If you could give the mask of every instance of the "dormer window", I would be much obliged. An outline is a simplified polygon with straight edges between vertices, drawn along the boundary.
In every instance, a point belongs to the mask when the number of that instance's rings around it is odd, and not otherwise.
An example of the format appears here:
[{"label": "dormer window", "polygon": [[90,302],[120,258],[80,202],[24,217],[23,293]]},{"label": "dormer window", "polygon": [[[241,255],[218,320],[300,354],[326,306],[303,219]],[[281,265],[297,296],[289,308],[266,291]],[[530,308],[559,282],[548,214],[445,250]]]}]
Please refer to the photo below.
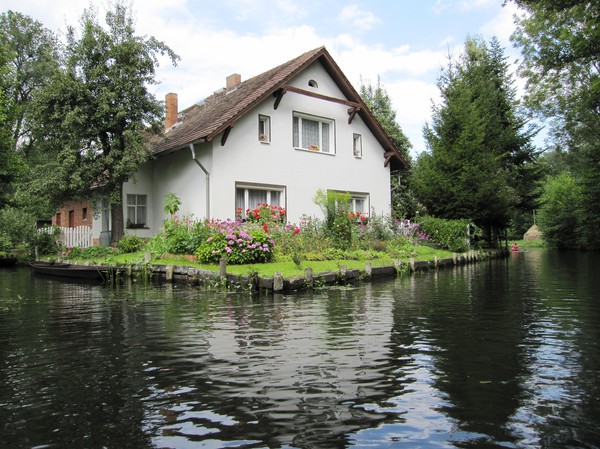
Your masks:
[{"label": "dormer window", "polygon": [[318,88],[318,84],[314,79],[311,79],[310,81],[309,79],[308,86],[314,88]]}]

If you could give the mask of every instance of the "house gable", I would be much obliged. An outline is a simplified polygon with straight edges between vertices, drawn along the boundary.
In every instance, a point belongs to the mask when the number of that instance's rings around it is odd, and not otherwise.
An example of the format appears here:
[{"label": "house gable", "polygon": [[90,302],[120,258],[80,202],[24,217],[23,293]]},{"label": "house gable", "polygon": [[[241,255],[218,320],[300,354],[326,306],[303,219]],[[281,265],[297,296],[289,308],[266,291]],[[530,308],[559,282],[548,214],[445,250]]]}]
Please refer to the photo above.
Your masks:
[{"label": "house gable", "polygon": [[[392,142],[356,91],[324,47],[320,47],[259,75],[238,84],[232,82],[231,87],[213,95],[200,104],[195,105],[181,112],[181,119],[162,136],[153,138],[151,143],[155,154],[162,154],[178,150],[195,143],[211,141],[220,134],[221,138],[220,144],[225,145],[230,133],[240,119],[264,101],[270,99],[273,103],[273,110],[277,110],[285,95],[303,95],[347,106],[347,118],[350,123],[356,115],[360,116],[380,143],[384,150],[383,160],[385,165],[392,163],[399,168],[408,168],[408,164],[397,147]],[[342,93],[342,97],[327,95],[317,91],[313,86],[292,83],[300,74],[318,60]]]}]

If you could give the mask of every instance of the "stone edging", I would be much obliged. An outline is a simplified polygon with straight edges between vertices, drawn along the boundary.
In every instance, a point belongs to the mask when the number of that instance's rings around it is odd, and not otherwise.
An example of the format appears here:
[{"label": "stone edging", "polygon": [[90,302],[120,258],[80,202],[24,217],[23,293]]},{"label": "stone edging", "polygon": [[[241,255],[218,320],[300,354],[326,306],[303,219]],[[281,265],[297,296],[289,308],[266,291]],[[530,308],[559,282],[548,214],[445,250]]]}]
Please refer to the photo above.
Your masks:
[{"label": "stone edging", "polygon": [[467,264],[482,260],[504,257],[510,252],[506,250],[488,250],[486,251],[471,251],[461,254],[453,254],[453,258],[437,259],[430,261],[416,261],[412,258],[407,261],[396,260],[394,265],[374,267],[367,262],[364,270],[351,269],[341,266],[339,271],[314,274],[312,268],[306,268],[304,277],[285,279],[281,274],[277,273],[271,278],[265,278],[249,275],[237,275],[226,272],[223,265],[220,270],[225,271],[224,276],[217,272],[185,266],[171,265],[136,264],[123,267],[123,272],[128,278],[137,273],[146,273],[149,277],[169,282],[186,282],[193,285],[199,285],[208,281],[226,282],[230,284],[248,288],[252,290],[265,290],[275,292],[283,292],[309,289],[321,286],[340,284],[345,284],[362,280],[395,276],[403,272],[411,273]]}]

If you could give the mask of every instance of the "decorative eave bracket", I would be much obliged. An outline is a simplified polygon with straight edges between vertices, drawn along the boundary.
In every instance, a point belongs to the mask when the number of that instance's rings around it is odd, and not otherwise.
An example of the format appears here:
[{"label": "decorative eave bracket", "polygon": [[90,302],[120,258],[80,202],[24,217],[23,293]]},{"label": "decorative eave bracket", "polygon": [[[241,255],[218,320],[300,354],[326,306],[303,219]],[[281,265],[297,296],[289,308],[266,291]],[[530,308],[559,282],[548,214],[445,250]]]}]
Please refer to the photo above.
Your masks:
[{"label": "decorative eave bracket", "polygon": [[391,160],[396,154],[395,152],[390,150],[391,151],[386,151],[384,154],[385,161],[384,163],[384,167],[387,167],[391,161]]},{"label": "decorative eave bracket", "polygon": [[224,131],[221,140],[221,146],[224,146],[227,140],[231,130],[233,126],[233,124],[230,124]]}]

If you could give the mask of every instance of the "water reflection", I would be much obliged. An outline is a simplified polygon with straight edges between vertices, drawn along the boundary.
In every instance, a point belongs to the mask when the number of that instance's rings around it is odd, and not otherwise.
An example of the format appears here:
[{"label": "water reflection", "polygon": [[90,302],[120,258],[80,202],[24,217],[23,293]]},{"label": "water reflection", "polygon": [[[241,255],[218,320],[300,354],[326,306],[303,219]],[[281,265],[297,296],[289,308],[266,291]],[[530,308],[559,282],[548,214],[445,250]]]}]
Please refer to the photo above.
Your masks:
[{"label": "water reflection", "polygon": [[600,438],[598,397],[600,376],[600,308],[593,294],[599,282],[592,270],[598,256],[573,254],[558,260],[553,253],[530,252],[506,259],[374,284],[318,292],[256,298],[235,294],[202,293],[182,286],[133,286],[114,289],[46,280],[30,276],[27,270],[0,271],[0,446],[176,448],[214,447],[275,448],[416,447],[593,447]]}]

